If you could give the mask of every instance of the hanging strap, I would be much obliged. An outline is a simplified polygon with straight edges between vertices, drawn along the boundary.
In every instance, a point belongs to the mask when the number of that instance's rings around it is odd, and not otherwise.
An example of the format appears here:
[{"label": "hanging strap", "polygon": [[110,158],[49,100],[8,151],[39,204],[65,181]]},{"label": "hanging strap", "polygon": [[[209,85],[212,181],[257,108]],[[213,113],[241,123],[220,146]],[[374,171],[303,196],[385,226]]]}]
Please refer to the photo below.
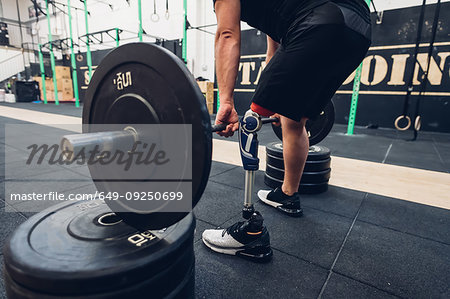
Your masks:
[{"label": "hanging strap", "polygon": [[[408,79],[408,83],[405,97],[403,107],[403,114],[396,119],[394,123],[396,129],[403,131],[408,130],[411,124],[411,118],[407,115],[409,106],[410,98],[411,94],[413,90],[413,82],[415,66],[417,62],[417,57],[419,50],[421,39],[423,27],[425,11],[426,4],[426,0],[423,1],[419,18],[416,42],[413,58],[413,66],[410,75]],[[407,125],[403,127],[400,127],[399,122],[404,119],[408,120],[407,121]]]},{"label": "hanging strap", "polygon": [[440,10],[441,4],[441,0],[438,0],[436,5],[433,24],[432,30],[432,34],[427,57],[427,66],[421,83],[421,87],[418,98],[416,104],[415,112],[414,117],[415,121],[414,132],[414,136],[413,140],[417,140],[417,134],[421,127],[421,118],[419,114],[420,110],[420,104],[424,94],[426,92],[430,67],[432,55],[433,53],[435,40],[437,32],[437,29],[439,21]]}]

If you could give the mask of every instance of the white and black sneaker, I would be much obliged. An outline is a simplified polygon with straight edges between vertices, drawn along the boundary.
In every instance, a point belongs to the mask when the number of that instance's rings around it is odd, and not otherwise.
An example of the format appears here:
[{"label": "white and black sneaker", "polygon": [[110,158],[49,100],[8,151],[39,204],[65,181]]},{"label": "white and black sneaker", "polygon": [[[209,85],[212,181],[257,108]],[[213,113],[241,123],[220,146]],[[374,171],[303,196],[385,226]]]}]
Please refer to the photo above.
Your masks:
[{"label": "white and black sneaker", "polygon": [[259,212],[255,212],[249,220],[236,223],[225,229],[213,229],[205,230],[202,235],[202,239],[205,245],[215,252],[238,256],[258,262],[266,262],[270,260],[273,254],[270,244],[270,237],[268,231],[264,225],[263,227],[263,218]]},{"label": "white and black sneaker", "polygon": [[262,202],[273,207],[286,214],[293,217],[299,217],[303,215],[303,211],[300,205],[300,197],[298,191],[291,196],[286,195],[281,189],[282,188],[278,187],[273,190],[259,190],[258,195]]}]

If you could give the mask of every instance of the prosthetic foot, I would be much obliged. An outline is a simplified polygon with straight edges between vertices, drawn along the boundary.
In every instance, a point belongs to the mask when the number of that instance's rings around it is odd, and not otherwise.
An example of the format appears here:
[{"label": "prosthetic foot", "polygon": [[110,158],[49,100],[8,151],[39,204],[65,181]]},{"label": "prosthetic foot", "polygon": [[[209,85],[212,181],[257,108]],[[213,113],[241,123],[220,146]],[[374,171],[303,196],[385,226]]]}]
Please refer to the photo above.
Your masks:
[{"label": "prosthetic foot", "polygon": [[223,254],[234,255],[254,261],[259,262],[265,262],[270,260],[273,254],[270,245],[270,239],[269,234],[266,228],[263,224],[263,218],[260,213],[255,212],[245,221],[238,222],[225,229],[212,229],[204,231],[202,237],[204,244],[212,250]]}]

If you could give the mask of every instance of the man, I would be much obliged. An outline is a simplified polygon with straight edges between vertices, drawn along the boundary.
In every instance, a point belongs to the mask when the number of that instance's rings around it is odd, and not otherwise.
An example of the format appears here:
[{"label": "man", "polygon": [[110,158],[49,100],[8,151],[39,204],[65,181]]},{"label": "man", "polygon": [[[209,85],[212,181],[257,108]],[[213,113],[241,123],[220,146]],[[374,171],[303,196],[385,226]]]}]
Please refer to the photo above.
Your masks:
[{"label": "man", "polygon": [[[298,189],[309,148],[309,140],[304,126],[308,119],[317,117],[343,82],[360,63],[364,57],[370,45],[371,28],[369,9],[363,0],[213,0],[218,24],[215,43],[216,68],[220,101],[221,105],[216,117],[216,124],[227,123],[228,127],[218,135],[229,137],[238,129],[238,116],[234,107],[233,92],[238,72],[241,39],[240,30],[240,20],[245,21],[251,26],[267,34],[267,64],[254,95],[251,110],[263,116],[275,116],[279,118],[283,131],[283,154],[285,166],[285,175],[282,187],[271,191],[259,191],[258,195],[263,202],[291,216],[302,216]],[[262,225],[262,218],[258,213],[248,221],[240,222],[225,230],[206,230],[203,234],[203,242],[213,250],[224,253],[248,255],[249,248],[268,246],[268,233]],[[258,230],[254,223],[261,223]]]}]

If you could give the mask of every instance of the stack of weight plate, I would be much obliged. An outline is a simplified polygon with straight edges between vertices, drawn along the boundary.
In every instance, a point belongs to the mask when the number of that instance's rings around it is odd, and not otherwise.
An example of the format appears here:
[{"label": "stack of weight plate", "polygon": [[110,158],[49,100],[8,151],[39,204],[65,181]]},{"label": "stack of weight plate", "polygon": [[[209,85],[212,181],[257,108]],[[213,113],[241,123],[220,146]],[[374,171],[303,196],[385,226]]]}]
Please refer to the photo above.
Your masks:
[{"label": "stack of weight plate", "polygon": [[77,202],[64,203],[35,215],[17,228],[4,247],[5,279],[7,298],[163,298],[194,298],[195,261],[193,247],[193,236],[195,225],[195,218],[190,214],[177,223],[165,229],[152,231],[138,231],[124,223],[112,212],[103,201],[92,201],[87,203]]},{"label": "stack of weight plate", "polygon": [[[302,194],[316,194],[324,192],[328,190],[328,184],[331,172],[331,163],[330,150],[323,146],[319,146],[315,145],[310,147],[304,171],[301,180],[299,191]],[[283,184],[284,174],[283,147],[281,142],[274,142],[266,145],[266,160],[267,162],[264,182],[265,181],[266,185],[272,188],[280,187]]]}]

